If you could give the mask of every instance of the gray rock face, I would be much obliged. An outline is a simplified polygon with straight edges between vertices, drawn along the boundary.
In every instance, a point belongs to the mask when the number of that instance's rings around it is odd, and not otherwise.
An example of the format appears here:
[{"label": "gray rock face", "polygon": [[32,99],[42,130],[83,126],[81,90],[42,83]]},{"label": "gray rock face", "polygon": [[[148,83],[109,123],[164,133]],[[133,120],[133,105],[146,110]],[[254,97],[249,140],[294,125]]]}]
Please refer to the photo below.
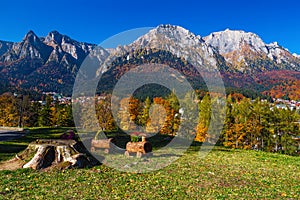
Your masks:
[{"label": "gray rock face", "polygon": [[[58,92],[68,86],[72,86],[77,73],[84,59],[89,56],[93,62],[98,63],[97,69],[90,70],[97,72],[90,75],[89,80],[105,72],[111,67],[111,63],[117,58],[121,56],[127,55],[130,60],[130,53],[138,49],[158,49],[167,51],[186,60],[202,70],[209,71],[213,71],[217,70],[229,72],[237,72],[245,74],[283,69],[288,70],[300,71],[300,58],[297,54],[292,54],[286,49],[277,44],[276,42],[267,44],[257,35],[253,33],[242,31],[227,30],[213,33],[205,37],[196,35],[185,29],[179,26],[167,25],[159,25],[130,44],[112,49],[104,49],[96,45],[77,41],[56,31],[50,31],[46,37],[38,37],[33,31],[29,31],[25,36],[21,42],[10,42],[0,41],[0,77],[2,81],[19,87],[30,88],[41,91],[52,91],[54,90]],[[62,82],[69,85],[60,85]]]},{"label": "gray rock face", "polygon": [[225,57],[227,62],[236,66],[239,65],[244,68],[251,67],[251,62],[257,59],[264,60],[271,63],[267,65],[272,69],[290,69],[299,71],[300,67],[300,61],[299,56],[291,54],[288,50],[282,47],[276,42],[271,43],[267,44],[257,35],[253,33],[249,32],[232,30],[227,29],[224,31],[216,32],[209,35],[203,38],[207,44],[212,46],[217,49],[220,54]]}]

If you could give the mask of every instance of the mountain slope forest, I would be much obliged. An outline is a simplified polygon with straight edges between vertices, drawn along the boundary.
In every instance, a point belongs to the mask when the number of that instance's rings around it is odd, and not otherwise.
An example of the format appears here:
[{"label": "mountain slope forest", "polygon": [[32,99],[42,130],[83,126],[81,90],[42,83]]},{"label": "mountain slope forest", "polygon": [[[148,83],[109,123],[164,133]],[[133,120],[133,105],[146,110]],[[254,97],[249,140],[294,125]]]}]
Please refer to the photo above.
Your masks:
[{"label": "mountain slope forest", "polygon": [[[103,60],[109,60],[108,64],[102,69],[95,69],[96,73],[92,79],[102,74],[101,87],[98,92],[109,91],[123,74],[138,65],[146,63],[158,63],[167,64],[181,73],[197,90],[207,90],[202,76],[197,72],[196,67],[200,68],[207,77],[212,79],[210,65],[215,65],[220,72],[228,94],[235,91],[251,98],[267,96],[272,97],[298,100],[300,94],[299,90],[300,64],[299,56],[292,54],[286,49],[275,42],[270,44],[265,44],[257,34],[241,31],[227,30],[213,33],[205,37],[197,36],[182,27],[169,25],[160,25],[130,44],[112,49],[104,49],[93,44],[78,41],[52,30],[46,37],[38,37],[33,31],[29,31],[21,42],[12,42],[0,41],[0,93],[17,91],[25,93],[57,92],[70,96],[72,92],[74,81],[80,66],[87,56],[95,58],[99,63],[106,64]],[[191,61],[196,61],[192,63],[200,66],[192,66]]]}]

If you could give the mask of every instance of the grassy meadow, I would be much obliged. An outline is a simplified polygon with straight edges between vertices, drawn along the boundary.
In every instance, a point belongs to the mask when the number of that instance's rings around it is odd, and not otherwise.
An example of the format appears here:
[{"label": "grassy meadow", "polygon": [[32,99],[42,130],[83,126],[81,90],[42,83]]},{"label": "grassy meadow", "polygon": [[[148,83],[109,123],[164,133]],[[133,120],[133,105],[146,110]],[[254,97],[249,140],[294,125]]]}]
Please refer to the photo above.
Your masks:
[{"label": "grassy meadow", "polygon": [[[199,146],[193,144],[184,155],[170,165],[160,170],[147,173],[137,173],[121,172],[103,165],[84,169],[70,169],[61,171],[53,170],[48,172],[42,171],[36,171],[29,169],[21,169],[14,171],[10,171],[6,170],[0,171],[0,199],[237,199],[300,199],[300,157],[295,157],[279,154],[275,154],[257,151],[235,150],[222,147],[216,147],[204,158],[200,157],[198,152]],[[0,142],[0,157],[1,161],[6,160],[25,148],[29,142],[39,138],[58,138],[60,134],[69,128],[63,128],[61,129],[31,129],[30,133],[20,140],[14,141]],[[137,158],[133,158],[140,162]]]}]

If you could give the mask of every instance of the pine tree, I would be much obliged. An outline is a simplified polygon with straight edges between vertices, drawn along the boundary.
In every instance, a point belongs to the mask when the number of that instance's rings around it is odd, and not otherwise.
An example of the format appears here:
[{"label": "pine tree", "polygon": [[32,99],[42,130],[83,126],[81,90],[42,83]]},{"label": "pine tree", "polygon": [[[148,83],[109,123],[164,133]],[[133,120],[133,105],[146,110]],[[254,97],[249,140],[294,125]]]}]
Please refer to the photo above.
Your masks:
[{"label": "pine tree", "polygon": [[40,110],[41,110],[41,104],[38,102],[34,102],[32,103],[31,103],[29,108],[26,112],[26,120],[24,121],[24,125],[28,127],[35,127],[39,126],[38,122]]},{"label": "pine tree", "polygon": [[42,106],[39,114],[38,122],[39,126],[51,126],[51,106],[52,100],[51,96],[48,95],[46,98],[46,104]]},{"label": "pine tree", "polygon": [[169,96],[168,96],[166,100],[167,100],[171,107],[172,111],[171,115],[172,117],[171,121],[172,125],[172,133],[175,134],[177,133],[181,124],[181,114],[179,113],[180,107],[179,101],[175,94],[175,91],[171,92]]},{"label": "pine tree", "polygon": [[185,138],[190,138],[195,137],[196,133],[195,132],[195,127],[197,126],[198,120],[198,106],[197,99],[195,93],[191,92],[187,92],[184,97],[180,102],[180,115],[176,117],[180,117],[180,124],[179,133]]},{"label": "pine tree", "polygon": [[196,135],[195,140],[200,142],[204,142],[209,136],[207,130],[208,132],[208,129],[211,117],[211,102],[210,97],[207,93],[200,102],[199,105],[199,121],[196,128]]},{"label": "pine tree", "polygon": [[148,96],[145,100],[144,104],[143,102],[142,112],[140,116],[139,114],[139,124],[142,126],[146,127],[147,123],[149,119],[149,114],[151,105],[151,101],[149,97]]}]

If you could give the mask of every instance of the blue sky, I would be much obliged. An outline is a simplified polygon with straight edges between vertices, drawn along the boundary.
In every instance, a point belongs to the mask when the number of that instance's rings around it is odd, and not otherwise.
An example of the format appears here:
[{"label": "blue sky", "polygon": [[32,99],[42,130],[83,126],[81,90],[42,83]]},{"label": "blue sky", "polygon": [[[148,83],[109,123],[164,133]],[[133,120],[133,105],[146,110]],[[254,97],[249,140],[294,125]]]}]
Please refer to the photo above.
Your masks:
[{"label": "blue sky", "polygon": [[216,31],[225,30],[225,28],[243,30],[256,33],[267,43],[278,41],[279,44],[287,48],[293,53],[300,53],[300,4],[297,0],[271,1],[257,0],[235,1],[231,0],[217,1],[192,1],[188,0],[178,1],[165,1],[161,0],[139,1],[108,1],[82,1],[84,0],[64,1],[53,0],[45,1],[36,1],[32,0],[22,1],[2,0],[0,14],[1,17],[0,24],[1,29],[0,34],[0,40],[16,41],[20,41],[28,30],[33,30],[38,36],[44,36],[52,30],[56,30],[77,40],[94,43],[98,44],[109,37],[126,30],[142,27],[154,27],[160,24],[171,24],[183,26],[197,35],[205,36],[212,32]]}]

